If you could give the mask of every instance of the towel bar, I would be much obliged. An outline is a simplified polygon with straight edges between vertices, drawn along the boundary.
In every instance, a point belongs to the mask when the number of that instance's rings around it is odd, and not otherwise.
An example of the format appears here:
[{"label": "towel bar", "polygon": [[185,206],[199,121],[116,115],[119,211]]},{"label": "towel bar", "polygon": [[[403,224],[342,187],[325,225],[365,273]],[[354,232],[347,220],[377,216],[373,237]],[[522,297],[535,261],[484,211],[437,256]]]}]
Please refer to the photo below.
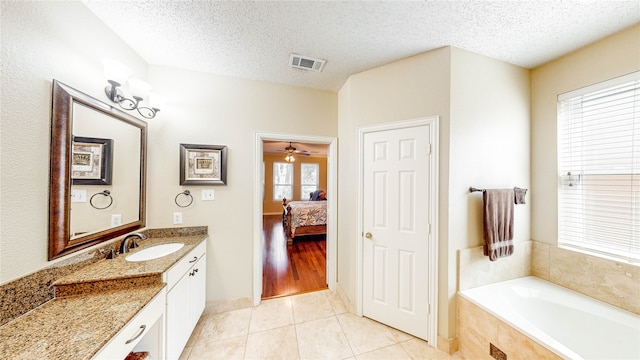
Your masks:
[{"label": "towel bar", "polygon": [[[477,188],[473,187],[469,187],[469,192],[484,192],[486,189]],[[528,189],[524,189],[522,190],[528,191]]]}]

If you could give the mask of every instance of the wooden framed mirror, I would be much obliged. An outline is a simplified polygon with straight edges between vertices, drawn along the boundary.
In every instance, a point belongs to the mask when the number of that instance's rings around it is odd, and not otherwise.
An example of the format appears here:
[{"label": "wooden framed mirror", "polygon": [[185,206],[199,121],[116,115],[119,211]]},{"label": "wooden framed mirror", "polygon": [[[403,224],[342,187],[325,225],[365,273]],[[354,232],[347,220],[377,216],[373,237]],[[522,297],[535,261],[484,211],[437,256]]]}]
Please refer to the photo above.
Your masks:
[{"label": "wooden framed mirror", "polygon": [[147,123],[58,81],[54,79],[52,94],[51,142],[50,147],[49,260],[54,259],[114,238],[145,226],[146,164]]}]

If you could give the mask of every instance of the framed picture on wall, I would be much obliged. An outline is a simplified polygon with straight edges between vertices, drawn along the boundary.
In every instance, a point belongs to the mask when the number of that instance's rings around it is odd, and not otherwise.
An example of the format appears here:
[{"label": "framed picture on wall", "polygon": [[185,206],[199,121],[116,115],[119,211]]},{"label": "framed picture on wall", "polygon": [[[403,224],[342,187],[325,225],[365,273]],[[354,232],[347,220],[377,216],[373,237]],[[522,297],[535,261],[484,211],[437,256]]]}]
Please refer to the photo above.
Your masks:
[{"label": "framed picture on wall", "polygon": [[220,145],[207,145],[185,144],[180,144],[180,185],[226,185],[227,147]]},{"label": "framed picture on wall", "polygon": [[112,157],[113,139],[108,139],[74,136],[73,140],[71,166],[71,171],[72,185],[111,185],[112,181]]}]

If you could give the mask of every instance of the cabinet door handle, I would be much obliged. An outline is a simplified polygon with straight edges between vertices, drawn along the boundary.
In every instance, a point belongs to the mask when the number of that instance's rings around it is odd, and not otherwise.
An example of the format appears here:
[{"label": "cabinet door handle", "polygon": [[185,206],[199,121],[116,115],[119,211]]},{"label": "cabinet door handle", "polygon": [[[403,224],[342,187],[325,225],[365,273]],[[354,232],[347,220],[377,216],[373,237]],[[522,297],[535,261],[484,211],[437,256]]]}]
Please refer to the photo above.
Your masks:
[{"label": "cabinet door handle", "polygon": [[128,344],[134,341],[141,336],[144,332],[146,328],[146,325],[141,325],[139,329],[139,332],[132,338],[126,341],[125,344]]},{"label": "cabinet door handle", "polygon": [[193,256],[195,257],[193,259],[189,261],[189,263],[193,263],[197,261],[198,257]]}]

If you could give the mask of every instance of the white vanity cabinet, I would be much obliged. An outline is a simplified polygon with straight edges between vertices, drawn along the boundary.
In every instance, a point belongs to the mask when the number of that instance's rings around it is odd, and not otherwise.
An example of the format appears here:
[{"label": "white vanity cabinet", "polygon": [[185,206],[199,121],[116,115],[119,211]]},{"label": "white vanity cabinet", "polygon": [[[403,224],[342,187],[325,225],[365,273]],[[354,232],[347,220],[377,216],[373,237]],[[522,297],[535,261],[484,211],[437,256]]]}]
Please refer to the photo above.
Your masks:
[{"label": "white vanity cabinet", "polygon": [[152,359],[164,359],[163,353],[164,323],[164,308],[166,296],[165,288],[161,290],[148,304],[93,357],[94,360],[103,360],[124,359],[131,351],[147,351]]},{"label": "white vanity cabinet", "polygon": [[166,308],[165,316],[166,320],[166,340],[166,360],[177,360],[180,356],[196,325],[205,308],[206,298],[206,242],[202,242],[179,261],[164,274],[167,285]]}]

